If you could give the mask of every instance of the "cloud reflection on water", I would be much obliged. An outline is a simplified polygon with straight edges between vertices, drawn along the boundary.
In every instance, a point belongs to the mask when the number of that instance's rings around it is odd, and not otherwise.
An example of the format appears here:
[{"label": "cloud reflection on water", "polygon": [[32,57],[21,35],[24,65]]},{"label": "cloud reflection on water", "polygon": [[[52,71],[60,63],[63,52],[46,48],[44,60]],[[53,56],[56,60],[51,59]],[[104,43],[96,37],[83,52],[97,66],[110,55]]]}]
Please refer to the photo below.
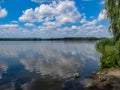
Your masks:
[{"label": "cloud reflection on water", "polygon": [[5,64],[0,63],[0,79],[2,79],[2,72],[3,74],[6,70],[7,71],[8,66]]},{"label": "cloud reflection on water", "polygon": [[[21,42],[14,42],[9,44],[5,44],[8,42],[4,42],[3,44],[0,44],[0,55],[4,56],[10,58],[8,57],[16,58],[15,60],[19,60],[19,62],[25,66],[25,69],[31,71],[29,72],[34,72],[34,71],[43,75],[50,75],[55,77],[58,76],[63,78],[67,78],[73,75],[73,73],[77,71],[77,68],[84,67],[86,67],[83,65],[86,65],[88,59],[91,62],[95,62],[97,65],[98,61],[98,55],[96,52],[95,47],[95,43],[82,42]],[[15,61],[13,60],[10,62],[14,62]]]},{"label": "cloud reflection on water", "polygon": [[[76,71],[78,72],[82,72],[86,73],[90,71],[90,72],[97,69],[98,64],[98,60],[99,56],[95,49],[95,42],[63,42],[65,41],[57,42],[58,41],[48,42],[45,41],[41,42],[35,42],[29,41],[31,42],[18,41],[14,42],[10,41],[12,42],[1,42],[0,45],[0,76],[2,80],[2,75],[5,71],[6,73],[8,69],[14,65],[23,65],[26,70],[30,72],[35,72],[43,76],[46,75],[52,76],[54,78],[58,77],[64,79],[71,77]],[[17,77],[16,75],[16,79],[17,81]]]}]

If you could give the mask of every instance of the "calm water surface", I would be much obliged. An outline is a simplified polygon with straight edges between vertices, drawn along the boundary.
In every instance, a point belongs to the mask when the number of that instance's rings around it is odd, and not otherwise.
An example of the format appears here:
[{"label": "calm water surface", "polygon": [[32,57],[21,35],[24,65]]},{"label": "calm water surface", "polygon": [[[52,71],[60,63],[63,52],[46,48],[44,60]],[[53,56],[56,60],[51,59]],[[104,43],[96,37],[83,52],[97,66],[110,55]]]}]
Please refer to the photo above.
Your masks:
[{"label": "calm water surface", "polygon": [[[89,81],[89,77],[91,73],[98,70],[99,56],[100,55],[96,52],[95,47],[96,42],[74,42],[54,41],[0,41],[0,90],[81,90],[82,85]],[[76,79],[76,81],[73,77],[74,72],[78,72],[80,75],[80,79]]]}]

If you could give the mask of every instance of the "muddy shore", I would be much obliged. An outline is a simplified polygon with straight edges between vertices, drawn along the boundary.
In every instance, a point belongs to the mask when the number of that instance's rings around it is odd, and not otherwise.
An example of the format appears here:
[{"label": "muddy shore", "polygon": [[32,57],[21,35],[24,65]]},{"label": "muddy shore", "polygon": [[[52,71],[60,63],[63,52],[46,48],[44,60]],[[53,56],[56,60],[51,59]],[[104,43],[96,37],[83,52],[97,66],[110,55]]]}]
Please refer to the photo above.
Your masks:
[{"label": "muddy shore", "polygon": [[83,87],[85,88],[82,90],[120,90],[120,68],[112,68],[110,69],[105,69],[96,73],[93,73],[91,77],[93,80],[91,85],[87,87]]}]

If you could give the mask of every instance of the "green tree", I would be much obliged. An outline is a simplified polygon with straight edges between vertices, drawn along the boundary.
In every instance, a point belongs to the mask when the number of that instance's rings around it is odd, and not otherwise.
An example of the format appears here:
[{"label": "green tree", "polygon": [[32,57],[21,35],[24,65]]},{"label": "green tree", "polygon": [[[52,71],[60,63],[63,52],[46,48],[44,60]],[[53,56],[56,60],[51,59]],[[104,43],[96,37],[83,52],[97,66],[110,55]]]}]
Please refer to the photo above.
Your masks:
[{"label": "green tree", "polygon": [[104,39],[100,41],[97,45],[97,50],[102,53],[102,55],[100,59],[100,67],[101,69],[115,67],[120,67],[120,0],[105,0],[105,7],[107,14],[107,16],[110,21],[109,31],[112,33],[113,37],[114,38],[108,39]]},{"label": "green tree", "polygon": [[120,0],[105,0],[105,7],[107,12],[107,16],[110,21],[110,25],[109,29],[111,33],[112,33],[116,40],[117,42],[119,40],[120,36]]}]

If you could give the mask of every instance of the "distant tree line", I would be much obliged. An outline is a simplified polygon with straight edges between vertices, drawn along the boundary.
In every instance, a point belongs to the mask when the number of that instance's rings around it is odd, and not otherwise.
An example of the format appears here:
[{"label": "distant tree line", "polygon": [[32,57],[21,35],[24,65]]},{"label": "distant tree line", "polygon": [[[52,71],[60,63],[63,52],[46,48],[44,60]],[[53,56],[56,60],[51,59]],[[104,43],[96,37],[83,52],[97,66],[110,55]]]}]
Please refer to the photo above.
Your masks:
[{"label": "distant tree line", "polygon": [[94,40],[96,40],[103,39],[103,38],[89,37],[66,37],[62,38],[0,38],[0,41],[58,41],[63,40],[67,41],[76,40],[74,41],[83,40],[91,40],[89,41]]}]

